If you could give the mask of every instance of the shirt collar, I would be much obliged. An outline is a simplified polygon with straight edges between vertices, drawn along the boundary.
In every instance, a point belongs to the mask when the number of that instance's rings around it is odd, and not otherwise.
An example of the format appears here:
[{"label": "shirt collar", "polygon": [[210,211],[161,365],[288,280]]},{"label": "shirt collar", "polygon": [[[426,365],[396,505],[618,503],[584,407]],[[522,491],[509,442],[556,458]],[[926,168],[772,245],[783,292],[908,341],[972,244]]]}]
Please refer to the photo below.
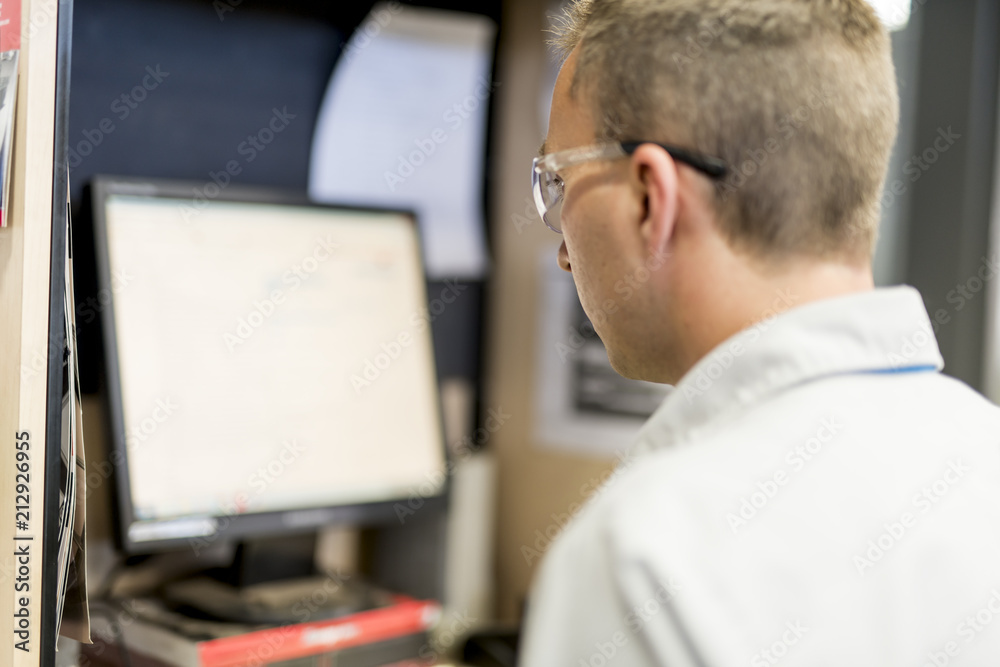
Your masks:
[{"label": "shirt collar", "polygon": [[772,318],[763,320],[739,332],[720,344],[688,371],[640,431],[637,451],[652,449],[684,440],[701,426],[728,411],[746,407],[777,391],[802,383],[834,375],[860,373],[886,373],[925,370],[940,371],[944,366],[921,295],[913,287],[901,286],[880,289],[812,302],[787,310]]}]

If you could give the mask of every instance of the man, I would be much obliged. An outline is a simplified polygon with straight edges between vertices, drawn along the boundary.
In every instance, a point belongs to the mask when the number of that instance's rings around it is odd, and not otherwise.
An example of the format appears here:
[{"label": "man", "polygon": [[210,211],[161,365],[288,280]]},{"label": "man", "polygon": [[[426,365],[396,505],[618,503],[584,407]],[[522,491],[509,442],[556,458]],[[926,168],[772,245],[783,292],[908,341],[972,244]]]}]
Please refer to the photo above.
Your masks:
[{"label": "man", "polygon": [[554,91],[548,137],[533,172],[536,202],[547,224],[565,235],[557,261],[574,276],[581,300],[618,373],[677,387],[642,430],[628,462],[568,525],[543,560],[530,601],[521,661],[524,667],[635,665],[982,666],[1000,664],[1000,410],[964,385],[940,374],[942,362],[920,295],[910,287],[874,290],[871,266],[881,191],[897,126],[898,102],[887,33],[864,0],[595,0],[573,4],[559,39],[567,54]]}]

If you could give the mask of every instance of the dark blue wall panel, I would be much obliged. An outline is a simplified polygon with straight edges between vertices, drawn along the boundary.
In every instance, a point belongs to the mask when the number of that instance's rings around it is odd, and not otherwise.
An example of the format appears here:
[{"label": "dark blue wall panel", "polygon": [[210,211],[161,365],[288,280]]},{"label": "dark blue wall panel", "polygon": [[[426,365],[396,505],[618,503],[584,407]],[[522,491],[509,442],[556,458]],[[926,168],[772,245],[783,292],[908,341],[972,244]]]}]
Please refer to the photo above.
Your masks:
[{"label": "dark blue wall panel", "polygon": [[[172,178],[203,183],[224,182],[226,167],[234,165],[232,182],[306,191],[313,130],[326,87],[345,40],[366,15],[372,1],[346,3],[305,0],[76,0],[74,10],[69,130],[72,197],[75,205],[76,287],[82,387],[85,392],[97,391],[101,352],[99,318],[85,316],[101,304],[94,273],[88,210],[82,194],[86,185],[95,174]],[[482,286],[474,283],[460,302],[434,320],[433,328],[439,375],[479,379]],[[499,20],[499,1],[472,8],[453,1],[419,2],[443,8],[484,11]],[[430,299],[446,287],[442,284],[430,285]]]},{"label": "dark blue wall panel", "polygon": [[[306,189],[312,134],[319,106],[343,40],[330,22],[238,5],[220,16],[212,4],[159,0],[78,0],[75,7],[69,132],[71,175],[74,197],[78,202],[82,187],[96,173],[189,179],[206,182],[233,160],[239,164],[238,182]],[[257,148],[249,140],[271,124],[275,109],[295,116],[265,145],[269,132],[257,139]]]}]

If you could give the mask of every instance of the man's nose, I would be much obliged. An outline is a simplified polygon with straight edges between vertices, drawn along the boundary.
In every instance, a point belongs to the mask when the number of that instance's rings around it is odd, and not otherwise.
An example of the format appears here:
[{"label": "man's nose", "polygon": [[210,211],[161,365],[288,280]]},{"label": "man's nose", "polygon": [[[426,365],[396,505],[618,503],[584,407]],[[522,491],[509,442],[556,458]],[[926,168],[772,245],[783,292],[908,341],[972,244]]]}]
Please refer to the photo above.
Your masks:
[{"label": "man's nose", "polygon": [[564,240],[558,249],[557,260],[560,267],[567,272],[571,272],[571,267],[565,242]]}]

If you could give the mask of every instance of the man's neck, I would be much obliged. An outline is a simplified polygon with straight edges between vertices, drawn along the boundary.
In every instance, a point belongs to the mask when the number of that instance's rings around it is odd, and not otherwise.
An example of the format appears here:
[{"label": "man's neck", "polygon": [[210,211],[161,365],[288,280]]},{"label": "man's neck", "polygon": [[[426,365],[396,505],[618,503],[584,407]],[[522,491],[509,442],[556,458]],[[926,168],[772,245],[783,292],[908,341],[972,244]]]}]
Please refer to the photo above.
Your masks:
[{"label": "man's neck", "polygon": [[[752,262],[734,255],[732,261],[724,261],[725,266],[716,266],[711,274],[707,274],[705,280],[698,281],[699,288],[685,292],[685,304],[679,304],[689,314],[681,331],[686,339],[682,373],[686,373],[698,361],[720,343],[740,331],[762,320],[767,320],[791,308],[812,302],[853,293],[864,292],[875,288],[870,266],[855,266],[837,261],[818,261],[787,262],[777,267],[769,265],[766,272]],[[724,280],[707,278],[707,275],[725,276]]]}]

